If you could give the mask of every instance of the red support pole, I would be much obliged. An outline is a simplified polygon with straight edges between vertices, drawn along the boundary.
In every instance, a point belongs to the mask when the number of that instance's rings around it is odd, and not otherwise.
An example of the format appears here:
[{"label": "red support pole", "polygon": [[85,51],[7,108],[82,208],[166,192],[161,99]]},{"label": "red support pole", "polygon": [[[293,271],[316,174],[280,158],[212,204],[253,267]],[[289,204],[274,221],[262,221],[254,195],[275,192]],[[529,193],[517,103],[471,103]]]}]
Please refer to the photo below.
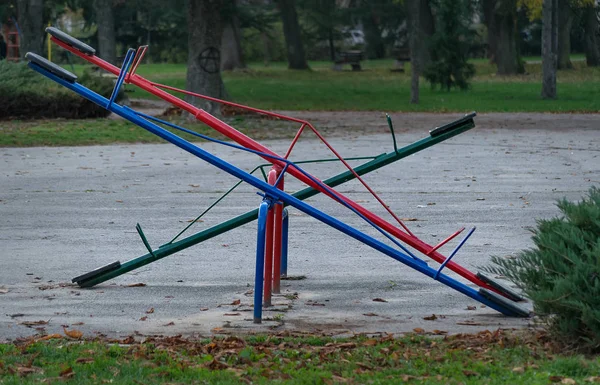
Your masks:
[{"label": "red support pole", "polygon": [[[282,251],[282,239],[283,217],[283,204],[275,204],[274,221],[274,262],[273,269],[274,273],[273,280],[273,293],[278,294],[280,293],[281,263]],[[284,176],[281,176],[277,188],[283,191],[284,187]],[[280,174],[282,170],[278,170]]]},{"label": "red support pole", "polygon": [[[268,212],[267,216],[265,250],[265,263],[264,286],[264,306],[272,306],[271,296],[272,297],[273,267],[274,223],[274,216],[275,208],[271,207]],[[277,173],[273,168],[268,175],[268,184],[275,185],[277,177]],[[276,204],[275,204],[275,206],[281,206]]]}]

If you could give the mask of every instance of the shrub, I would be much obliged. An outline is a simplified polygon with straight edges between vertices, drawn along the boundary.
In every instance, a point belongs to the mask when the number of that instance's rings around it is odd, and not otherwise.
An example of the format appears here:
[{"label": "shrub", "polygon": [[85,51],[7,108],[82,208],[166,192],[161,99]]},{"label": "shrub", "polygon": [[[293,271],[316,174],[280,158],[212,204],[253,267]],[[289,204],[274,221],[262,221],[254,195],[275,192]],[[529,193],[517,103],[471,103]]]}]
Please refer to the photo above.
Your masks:
[{"label": "shrub", "polygon": [[475,66],[467,61],[474,34],[469,28],[473,15],[472,3],[468,0],[438,0],[436,10],[436,31],[432,37],[429,46],[431,53],[431,61],[425,69],[423,75],[435,89],[438,84],[441,89],[449,90],[454,87],[465,89],[469,88],[469,80],[475,73]]},{"label": "shrub", "polygon": [[594,352],[600,352],[600,189],[592,187],[589,192],[589,196],[580,202],[572,203],[563,198],[557,205],[564,216],[546,220],[537,220],[537,228],[532,231],[535,248],[523,251],[516,259],[492,258],[493,266],[485,269],[490,272],[503,275],[520,287],[533,302],[536,314],[549,323],[550,330],[559,341],[583,350]]},{"label": "shrub", "polygon": [[[87,100],[58,84],[38,74],[23,63],[13,63],[5,61],[0,61],[0,119],[15,118],[27,119],[44,118],[94,118],[107,116],[109,112],[103,108]],[[88,71],[78,78],[78,82],[98,93],[106,97],[110,96],[114,84],[112,80],[95,75]],[[124,96],[122,90],[118,96],[117,101]]]}]

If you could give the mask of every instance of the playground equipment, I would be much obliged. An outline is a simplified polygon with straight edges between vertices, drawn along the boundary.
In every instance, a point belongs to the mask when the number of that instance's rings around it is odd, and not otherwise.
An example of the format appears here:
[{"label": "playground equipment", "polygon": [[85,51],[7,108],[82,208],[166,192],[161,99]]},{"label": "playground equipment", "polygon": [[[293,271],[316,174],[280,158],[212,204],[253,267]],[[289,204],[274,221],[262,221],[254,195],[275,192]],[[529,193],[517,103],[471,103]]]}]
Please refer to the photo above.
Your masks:
[{"label": "playground equipment", "polygon": [[[237,227],[258,218],[258,228],[255,277],[254,320],[259,323],[262,317],[262,299],[264,293],[264,306],[270,306],[271,292],[278,293],[280,273],[287,273],[287,217],[283,206],[291,206],[428,276],[504,314],[511,316],[527,316],[528,312],[512,302],[520,299],[519,295],[480,274],[476,274],[451,260],[474,232],[474,227],[447,258],[438,250],[462,232],[462,228],[435,246],[428,245],[413,234],[370,187],[364,181],[361,176],[468,130],[474,126],[474,114],[431,131],[428,137],[402,148],[397,148],[392,124],[388,117],[394,145],[394,152],[381,154],[355,168],[351,167],[309,122],[270,112],[216,99],[148,81],[135,73],[148,47],[128,51],[121,69],[95,56],[95,50],[55,28],[47,28],[53,42],[88,61],[118,76],[112,96],[108,99],[101,96],[77,83],[75,75],[31,52],[26,55],[32,69],[111,111],[262,191],[263,200],[259,208],[178,241],[179,234],[171,242],[152,250],[139,223],[136,227],[149,253],[124,263],[116,262],[72,279],[84,288],[92,286],[150,263]],[[208,113],[164,91],[176,91],[298,123],[301,127],[284,156],[279,155]],[[116,104],[113,100],[123,83],[133,84],[185,110],[207,125],[238,143],[223,142]],[[305,129],[311,130],[349,170],[323,182],[298,166],[302,163],[289,161],[292,150]],[[258,155],[272,165],[264,181],[215,156],[174,134],[161,126],[186,132],[204,139]],[[355,213],[395,245],[397,250],[301,201],[321,192]],[[353,179],[359,180],[400,226],[393,225],[335,190],[334,187]],[[287,173],[310,186],[293,194],[284,191],[284,178]],[[446,267],[479,286],[478,291],[442,273]],[[408,249],[403,243],[441,264],[438,269],[434,269]],[[264,166],[259,166],[260,170],[264,173]]]}]

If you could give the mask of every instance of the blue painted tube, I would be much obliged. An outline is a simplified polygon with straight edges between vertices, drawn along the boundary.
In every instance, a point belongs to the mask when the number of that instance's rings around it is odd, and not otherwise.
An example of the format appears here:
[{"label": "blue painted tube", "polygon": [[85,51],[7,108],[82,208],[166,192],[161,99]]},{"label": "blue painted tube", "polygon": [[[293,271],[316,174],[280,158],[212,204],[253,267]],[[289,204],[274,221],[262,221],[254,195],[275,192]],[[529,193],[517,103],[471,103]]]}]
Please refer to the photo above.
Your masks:
[{"label": "blue painted tube", "polygon": [[[328,215],[291,195],[276,188],[235,166],[223,160],[178,136],[138,116],[131,110],[116,104],[111,104],[110,111],[132,122],[141,127],[237,178],[243,180],[252,186],[263,191],[273,199],[280,200],[291,206],[353,238],[394,259],[432,278],[436,277],[438,281],[452,288],[489,307],[509,316],[519,316],[515,312],[486,298],[470,287],[444,274],[437,274],[436,270],[424,264],[378,240]],[[36,64],[28,63],[31,68],[91,101],[101,106],[107,106],[108,99],[96,93],[77,83],[70,83],[56,76]]]},{"label": "blue painted tube", "polygon": [[255,277],[254,300],[254,317],[253,322],[258,324],[262,322],[262,300],[263,292],[264,270],[265,241],[266,237],[266,225],[270,203],[265,198],[259,206],[256,256]]},{"label": "blue painted tube", "polygon": [[474,232],[476,229],[476,227],[473,227],[470,231],[463,239],[459,244],[447,258],[445,259],[436,272],[436,273],[433,278],[437,279],[439,275],[448,262],[452,259],[455,255],[466,242]]},{"label": "blue painted tube", "polygon": [[124,60],[123,65],[120,72],[109,100],[105,108],[110,110],[110,108],[118,94],[119,90],[122,85],[126,75],[132,62],[134,58],[135,51],[130,48],[127,52],[126,56]]},{"label": "blue painted tube", "polygon": [[284,208],[283,210],[282,233],[281,261],[281,276],[287,276],[288,262],[288,245],[289,241],[288,237],[289,231],[289,217],[288,210]]}]

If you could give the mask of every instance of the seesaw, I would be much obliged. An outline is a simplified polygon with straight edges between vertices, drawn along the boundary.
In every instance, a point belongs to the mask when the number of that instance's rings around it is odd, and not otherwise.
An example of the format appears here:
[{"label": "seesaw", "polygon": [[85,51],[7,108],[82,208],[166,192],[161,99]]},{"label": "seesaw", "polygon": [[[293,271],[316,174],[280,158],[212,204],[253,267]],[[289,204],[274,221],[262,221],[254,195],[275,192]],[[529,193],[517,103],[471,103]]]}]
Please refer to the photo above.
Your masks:
[{"label": "seesaw", "polygon": [[[379,155],[354,169],[328,144],[310,123],[261,110],[248,108],[255,112],[273,115],[283,119],[295,121],[302,125],[285,156],[280,156],[211,115],[165,92],[162,88],[172,88],[150,82],[134,73],[146,49],[129,50],[121,70],[96,57],[92,48],[53,28],[49,28],[53,41],[74,53],[118,76],[113,95],[107,99],[76,83],[76,76],[38,56],[30,53],[27,56],[33,69],[81,95],[259,189],[265,194],[259,208],[186,238],[168,243],[153,251],[138,224],[137,229],[150,253],[122,264],[116,262],[73,279],[81,286],[89,287],[155,261],[258,218],[258,225],[255,297],[255,321],[261,321],[261,300],[264,285],[265,305],[269,305],[271,291],[278,292],[280,271],[285,273],[287,241],[283,205],[290,205],[393,258],[509,316],[524,316],[529,313],[510,300],[519,299],[518,295],[480,274],[475,274],[451,260],[473,233],[473,228],[447,258],[437,250],[461,233],[461,229],[435,246],[428,245],[415,236],[365,183],[360,176],[473,128],[474,113],[450,124],[431,130],[430,136],[398,150],[394,139],[394,151]],[[191,113],[202,121],[240,144],[222,142],[146,115],[114,103],[116,93],[124,82],[139,86]],[[312,129],[349,170],[323,182],[305,171],[298,164],[287,159],[305,127]],[[218,158],[163,128],[159,124],[187,132],[205,139],[259,155],[273,165],[266,182]],[[301,201],[320,192],[323,193],[352,211],[376,229],[399,249],[393,248]],[[403,231],[331,188],[352,179],[359,179],[405,230]],[[283,190],[283,178],[286,173],[307,184],[308,188],[290,195]],[[433,269],[404,246],[401,241],[440,263],[439,269]],[[477,291],[441,272],[446,267],[481,287]],[[224,103],[246,108],[237,104],[216,100]]]}]

